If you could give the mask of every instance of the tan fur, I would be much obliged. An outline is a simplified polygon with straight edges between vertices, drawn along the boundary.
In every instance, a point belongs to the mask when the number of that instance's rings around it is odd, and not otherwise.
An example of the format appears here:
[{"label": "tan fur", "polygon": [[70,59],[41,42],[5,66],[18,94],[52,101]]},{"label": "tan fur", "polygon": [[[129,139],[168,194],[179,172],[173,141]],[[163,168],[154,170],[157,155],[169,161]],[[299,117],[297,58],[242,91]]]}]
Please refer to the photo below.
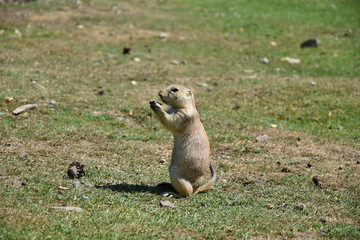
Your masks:
[{"label": "tan fur", "polygon": [[[174,144],[171,161],[169,168],[170,177],[172,186],[178,193],[182,197],[190,196],[196,193],[206,191],[211,189],[215,183],[216,175],[215,171],[210,164],[210,149],[208,137],[200,120],[199,115],[195,107],[195,103],[194,96],[191,90],[179,85],[172,85],[160,91],[159,95],[163,102],[171,107],[165,111],[160,103],[153,100],[149,104],[158,117],[160,121],[174,136]],[[202,182],[207,171],[209,171],[209,166],[213,178],[205,185],[201,186]]]}]

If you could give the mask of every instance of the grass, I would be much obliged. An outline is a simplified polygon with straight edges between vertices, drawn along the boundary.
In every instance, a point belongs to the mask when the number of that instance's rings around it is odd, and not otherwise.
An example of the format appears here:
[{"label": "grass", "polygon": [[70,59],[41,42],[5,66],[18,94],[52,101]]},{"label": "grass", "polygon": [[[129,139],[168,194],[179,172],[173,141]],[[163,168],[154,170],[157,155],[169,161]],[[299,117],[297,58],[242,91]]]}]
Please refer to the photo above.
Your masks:
[{"label": "grass", "polygon": [[[354,1],[280,1],[110,1],[45,1],[40,0],[25,4],[0,4],[0,85],[1,180],[0,191],[0,239],[218,239],[309,238],[358,239],[360,235],[359,187],[360,135],[360,86],[359,5]],[[175,209],[161,208],[158,203],[163,200],[155,184],[168,180],[167,167],[171,157],[172,137],[160,124],[148,105],[148,101],[156,97],[158,91],[172,83],[181,84],[194,90],[198,109],[211,143],[212,157],[218,176],[215,188],[209,192],[184,199],[170,199]],[[91,187],[79,189],[72,187],[73,180],[66,178],[66,170],[72,161],[83,162],[87,174],[82,180],[91,183]],[[40,107],[14,117],[12,110],[26,103],[37,103]],[[64,205],[82,207],[82,213],[56,212],[50,208]],[[319,48],[301,49],[300,43],[310,38],[319,38]],[[270,141],[258,144],[254,139],[261,134],[268,134]],[[284,57],[298,58],[302,63],[292,64],[282,61]],[[132,55],[122,55],[124,46],[132,47]],[[321,186],[316,186],[311,180],[317,175]],[[162,31],[170,34],[165,40],[159,37]],[[270,60],[268,64],[259,62],[264,56]],[[187,64],[172,64],[172,59]],[[59,185],[70,189],[58,191]],[[55,99],[56,105],[48,104]]]}]

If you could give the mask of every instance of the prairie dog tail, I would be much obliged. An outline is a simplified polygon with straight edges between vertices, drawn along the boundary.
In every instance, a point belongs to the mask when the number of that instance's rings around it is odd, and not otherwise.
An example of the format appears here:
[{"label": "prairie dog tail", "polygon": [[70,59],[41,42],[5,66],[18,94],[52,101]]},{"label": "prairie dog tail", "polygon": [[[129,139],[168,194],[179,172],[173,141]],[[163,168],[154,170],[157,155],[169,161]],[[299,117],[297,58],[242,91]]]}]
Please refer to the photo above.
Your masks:
[{"label": "prairie dog tail", "polygon": [[212,177],[209,182],[208,182],[204,185],[198,188],[194,193],[195,194],[201,192],[205,192],[211,189],[215,183],[216,179],[216,174],[215,170],[211,164],[210,165],[210,169],[212,176]]}]

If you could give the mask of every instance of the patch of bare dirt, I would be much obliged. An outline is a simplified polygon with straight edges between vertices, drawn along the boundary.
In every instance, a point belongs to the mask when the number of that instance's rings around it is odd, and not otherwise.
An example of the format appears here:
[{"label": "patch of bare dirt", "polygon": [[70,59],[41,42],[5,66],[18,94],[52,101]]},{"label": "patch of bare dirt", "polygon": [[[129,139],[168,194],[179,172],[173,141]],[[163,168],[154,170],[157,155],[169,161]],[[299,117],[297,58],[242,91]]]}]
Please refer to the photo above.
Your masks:
[{"label": "patch of bare dirt", "polygon": [[[233,174],[240,176],[254,176],[259,180],[279,179],[290,174],[299,175],[307,175],[318,176],[321,187],[341,190],[345,191],[351,185],[360,185],[360,165],[356,163],[360,158],[360,152],[356,146],[341,145],[326,139],[316,139],[309,134],[276,129],[264,129],[261,131],[255,131],[248,130],[253,140],[240,140],[236,142],[217,145],[212,149],[213,155],[213,159],[225,172],[229,172],[229,177]],[[269,141],[260,143],[256,142],[255,137],[264,134],[269,135]],[[261,150],[261,154],[256,152]],[[311,177],[308,182],[311,183]]]}]

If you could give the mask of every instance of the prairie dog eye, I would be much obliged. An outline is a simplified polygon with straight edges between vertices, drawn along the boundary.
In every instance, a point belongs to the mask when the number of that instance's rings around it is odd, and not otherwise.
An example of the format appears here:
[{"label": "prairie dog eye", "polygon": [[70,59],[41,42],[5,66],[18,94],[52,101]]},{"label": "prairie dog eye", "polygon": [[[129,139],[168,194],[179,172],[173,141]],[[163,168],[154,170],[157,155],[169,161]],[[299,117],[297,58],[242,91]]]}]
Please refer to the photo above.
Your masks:
[{"label": "prairie dog eye", "polygon": [[170,90],[173,92],[176,92],[180,90],[178,88],[174,88]]}]

